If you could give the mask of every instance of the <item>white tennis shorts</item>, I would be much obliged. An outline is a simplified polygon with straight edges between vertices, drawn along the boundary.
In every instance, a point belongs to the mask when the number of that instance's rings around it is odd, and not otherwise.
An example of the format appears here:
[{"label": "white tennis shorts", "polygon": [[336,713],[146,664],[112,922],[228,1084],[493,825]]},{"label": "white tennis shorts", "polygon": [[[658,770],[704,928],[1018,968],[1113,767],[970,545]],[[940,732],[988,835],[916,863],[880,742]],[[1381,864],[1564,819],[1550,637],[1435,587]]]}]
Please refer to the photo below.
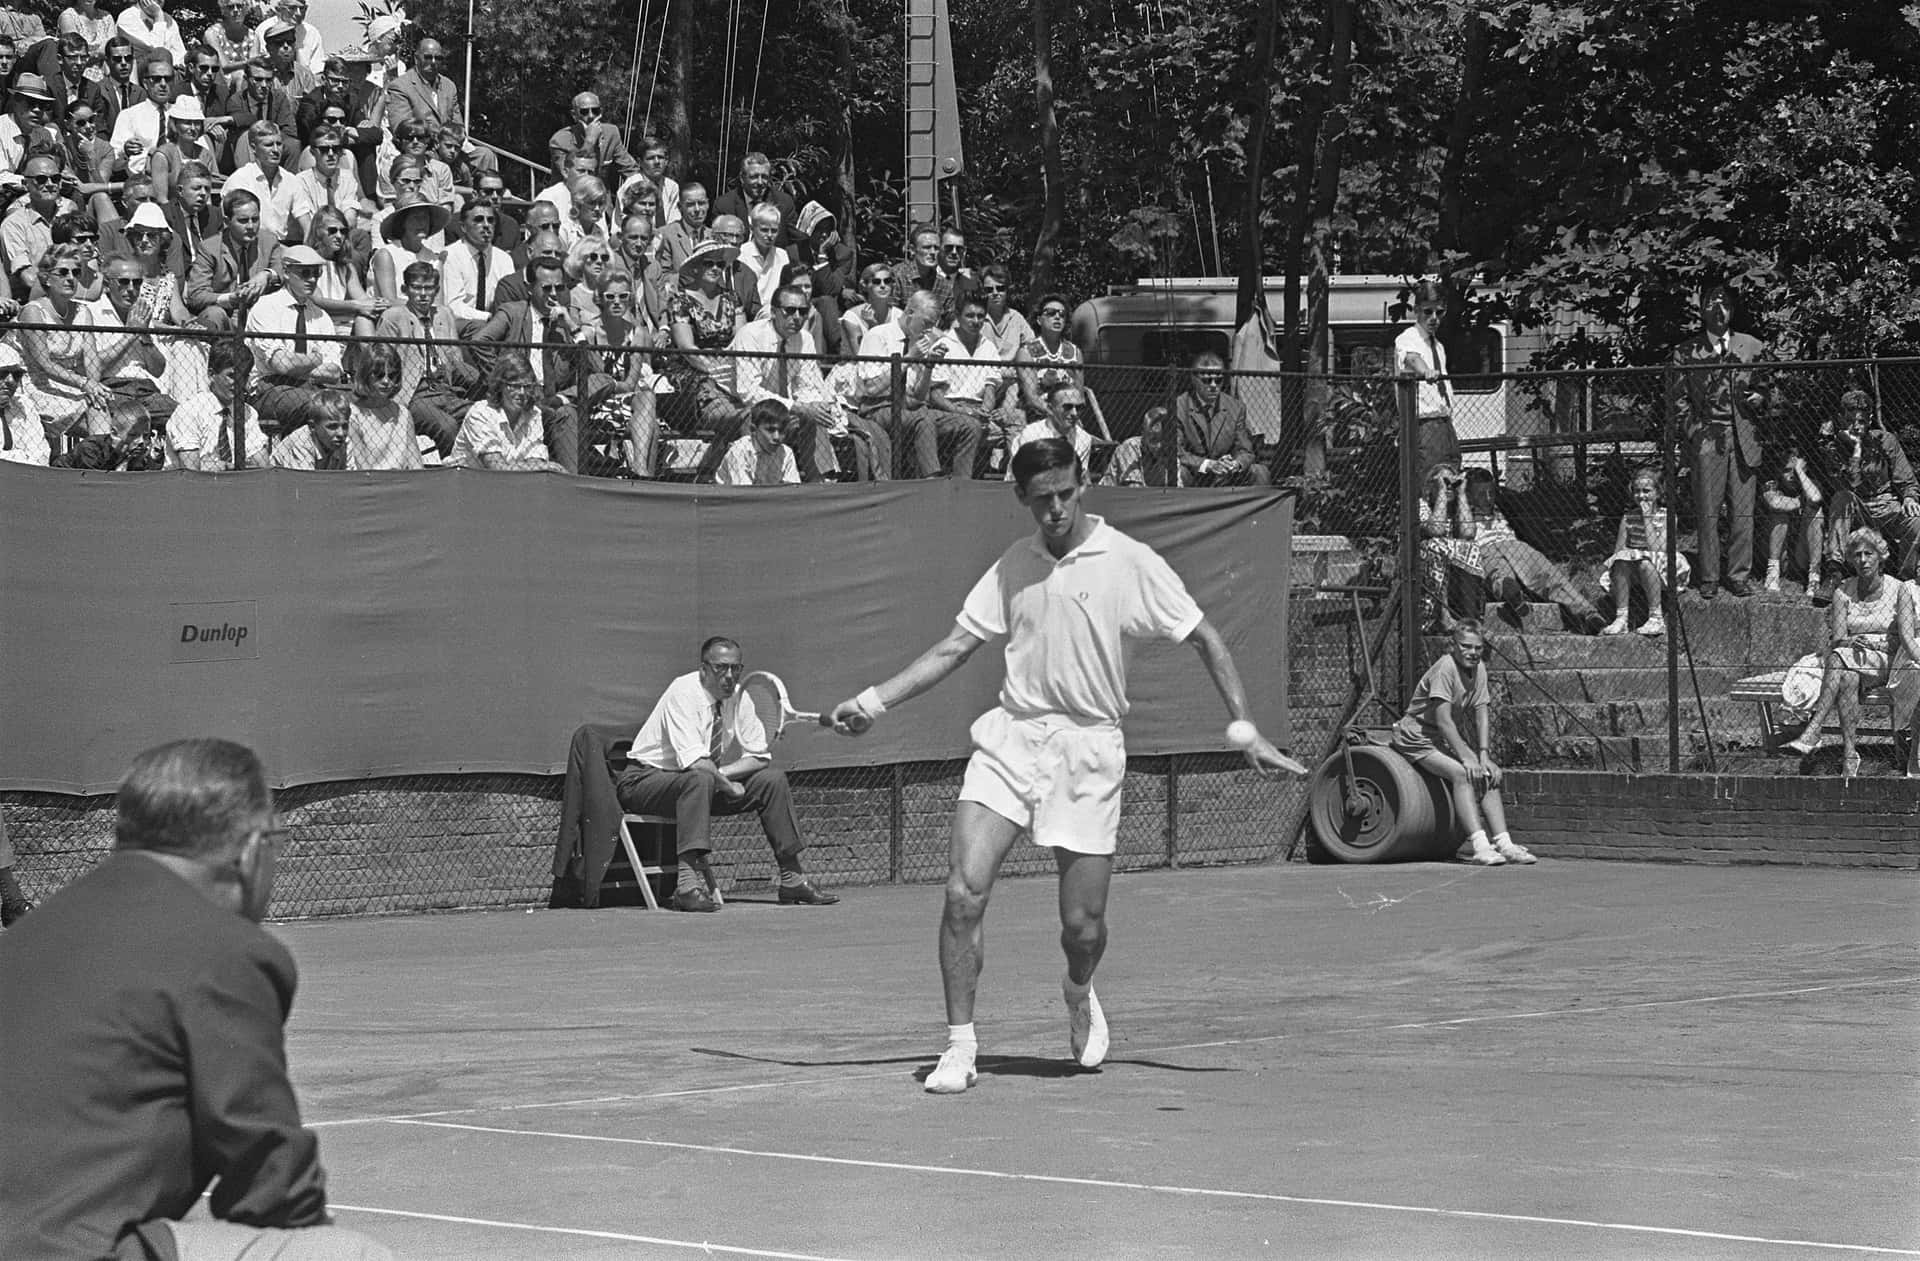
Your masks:
[{"label": "white tennis shorts", "polygon": [[975,750],[967,766],[959,798],[981,804],[1025,829],[1036,845],[1095,855],[1112,855],[1116,849],[1126,757],[1122,730],[1116,723],[1084,720],[1057,714],[1018,718],[997,707],[979,717],[969,731]]}]

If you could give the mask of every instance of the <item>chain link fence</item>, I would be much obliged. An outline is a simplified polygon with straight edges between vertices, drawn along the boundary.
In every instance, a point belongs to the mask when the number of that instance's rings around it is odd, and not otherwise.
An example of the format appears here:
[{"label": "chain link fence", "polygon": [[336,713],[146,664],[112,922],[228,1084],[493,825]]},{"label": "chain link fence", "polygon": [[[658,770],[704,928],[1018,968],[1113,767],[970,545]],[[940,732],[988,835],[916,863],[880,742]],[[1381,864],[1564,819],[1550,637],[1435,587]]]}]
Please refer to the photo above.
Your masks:
[{"label": "chain link fence", "polygon": [[[1452,616],[1483,615],[1490,632],[1497,757],[1503,765],[1639,771],[1734,771],[1780,748],[1818,705],[1833,588],[1850,574],[1849,533],[1866,524],[1888,542],[1887,572],[1912,580],[1920,551],[1920,492],[1905,454],[1920,437],[1920,363],[1901,361],[1750,366],[1717,361],[1692,369],[1621,369],[1463,378],[1450,398],[1459,480],[1435,480],[1416,387],[1383,374],[1315,379],[1240,373],[1231,386],[1245,408],[1249,437],[1226,433],[1217,452],[1181,455],[1182,396],[1196,389],[1192,373],[1168,367],[1089,367],[1096,478],[1119,484],[1116,467],[1142,469],[1147,487],[1246,482],[1255,466],[1292,491],[1295,526],[1285,658],[1294,754],[1313,767],[1335,753],[1347,727],[1390,722],[1414,677],[1445,648],[1440,628]],[[560,780],[530,775],[403,777],[287,788],[278,795],[293,835],[274,911],[299,916],[541,904],[549,890]],[[1304,826],[1309,784],[1258,780],[1232,754],[1196,753],[1131,759],[1119,851],[1121,869],[1275,860],[1310,853]],[[808,869],[826,885],[935,880],[945,876],[948,826],[963,767],[961,761],[794,772],[796,804],[810,841]],[[28,893],[41,897],[95,863],[111,842],[112,798],[1,794]],[[718,821],[715,856],[723,881],[749,888],[775,871],[756,821]],[[1732,489],[1709,524],[1721,541],[1714,598],[1705,598],[1699,450],[1723,443]],[[1859,722],[1863,774],[1895,770],[1907,753],[1895,738],[1904,721],[1871,686]],[[1891,627],[1864,635],[1897,663],[1904,649],[1897,609]],[[1008,860],[1010,874],[1051,870],[1046,853],[1021,847]],[[1849,770],[1832,747],[1791,767],[1806,773]],[[1741,417],[1723,431],[1694,418],[1725,404]],[[889,362],[897,406],[910,361]],[[1250,441],[1253,461],[1219,461]],[[1798,663],[1798,692],[1783,676]]]}]

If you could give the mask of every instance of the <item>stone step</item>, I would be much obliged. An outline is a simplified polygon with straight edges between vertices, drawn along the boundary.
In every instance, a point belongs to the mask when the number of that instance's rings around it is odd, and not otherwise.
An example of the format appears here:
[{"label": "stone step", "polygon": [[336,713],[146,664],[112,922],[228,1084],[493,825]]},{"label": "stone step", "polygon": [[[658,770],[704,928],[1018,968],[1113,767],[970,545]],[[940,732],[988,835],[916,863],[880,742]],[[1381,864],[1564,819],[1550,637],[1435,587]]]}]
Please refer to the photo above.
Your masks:
[{"label": "stone step", "polygon": [[[1586,668],[1541,667],[1521,671],[1508,666],[1490,671],[1490,683],[1497,708],[1504,703],[1539,703],[1548,697],[1565,702],[1603,701],[1666,700],[1668,690],[1665,664]],[[1694,672],[1704,695],[1725,697],[1732,685],[1747,672],[1736,667],[1695,665]],[[1689,696],[1692,686],[1684,660],[1680,672],[1681,694]]]},{"label": "stone step", "polygon": [[[1566,737],[1653,735],[1664,737],[1667,730],[1668,704],[1663,700],[1519,704],[1496,705],[1493,712],[1495,737],[1516,742],[1541,743]],[[1682,734],[1711,727],[1716,744],[1758,747],[1761,739],[1755,705],[1703,694],[1704,706],[1698,706],[1688,693],[1678,706]]]}]

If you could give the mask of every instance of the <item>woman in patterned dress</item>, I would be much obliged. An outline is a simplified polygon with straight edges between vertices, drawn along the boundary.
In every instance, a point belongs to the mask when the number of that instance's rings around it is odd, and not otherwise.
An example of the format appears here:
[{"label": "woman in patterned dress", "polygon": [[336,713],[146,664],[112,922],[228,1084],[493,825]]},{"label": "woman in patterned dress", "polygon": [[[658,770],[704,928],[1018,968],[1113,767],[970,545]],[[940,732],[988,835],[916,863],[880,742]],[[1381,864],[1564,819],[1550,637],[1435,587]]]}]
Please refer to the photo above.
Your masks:
[{"label": "woman in patterned dress", "polygon": [[680,351],[667,359],[666,374],[680,400],[676,418],[685,428],[715,422],[737,411],[740,405],[732,386],[734,375],[731,359],[701,353],[726,348],[746,321],[728,280],[738,248],[707,241],[693,251],[681,265],[678,283],[667,296],[667,322],[675,349]]}]

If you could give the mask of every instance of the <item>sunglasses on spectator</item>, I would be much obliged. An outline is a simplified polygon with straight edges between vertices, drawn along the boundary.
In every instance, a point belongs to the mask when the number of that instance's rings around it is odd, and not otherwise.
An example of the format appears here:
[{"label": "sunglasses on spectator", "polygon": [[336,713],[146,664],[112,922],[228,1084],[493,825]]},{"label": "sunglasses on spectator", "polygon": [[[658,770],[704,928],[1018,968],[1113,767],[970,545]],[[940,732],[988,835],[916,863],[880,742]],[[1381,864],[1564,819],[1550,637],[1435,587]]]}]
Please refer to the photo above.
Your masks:
[{"label": "sunglasses on spectator", "polygon": [[337,154],[342,151],[342,146],[337,144],[317,144],[310,147],[317,154]]},{"label": "sunglasses on spectator", "polygon": [[1047,318],[1052,317],[1065,318],[1067,313],[1064,309],[1056,306],[1051,306],[1042,310],[1038,315],[1042,318]]},{"label": "sunglasses on spectator", "polygon": [[554,284],[541,284],[534,287],[538,292],[549,295],[558,295],[566,292],[568,287],[565,283],[556,283]]},{"label": "sunglasses on spectator", "polygon": [[158,75],[150,74],[142,77],[146,83],[171,83],[173,78],[172,74],[160,74]]},{"label": "sunglasses on spectator", "polygon": [[984,284],[979,287],[983,293],[1000,293],[1006,291],[1006,286],[995,284]]},{"label": "sunglasses on spectator", "polygon": [[330,223],[321,228],[324,234],[332,236],[344,236],[347,230],[343,225]]},{"label": "sunglasses on spectator", "polygon": [[942,251],[951,253],[958,252],[963,252],[966,248],[964,243],[948,243],[941,246]]},{"label": "sunglasses on spectator", "polygon": [[36,175],[29,174],[25,178],[27,183],[39,185],[56,185],[61,182],[62,176],[58,174]]},{"label": "sunglasses on spectator", "polygon": [[77,278],[82,272],[77,268],[54,268],[49,271],[49,276],[59,278]]},{"label": "sunglasses on spectator", "polygon": [[97,120],[91,115],[73,115],[69,114],[69,122],[76,127],[86,127],[95,125]]},{"label": "sunglasses on spectator", "polygon": [[109,54],[108,59],[111,63],[121,64],[131,64],[135,59],[131,53],[127,54]]},{"label": "sunglasses on spectator", "polygon": [[598,261],[605,262],[610,261],[610,254],[606,252],[591,252],[584,255],[583,258],[588,261]]},{"label": "sunglasses on spectator", "polygon": [[602,116],[604,110],[600,107],[574,107],[574,113],[579,116],[585,118],[596,118]]},{"label": "sunglasses on spectator", "polygon": [[870,287],[874,287],[889,286],[893,284],[894,278],[890,275],[872,277],[868,283]]},{"label": "sunglasses on spectator", "polygon": [[537,393],[539,385],[535,382],[521,381],[503,383],[502,390],[502,395],[531,395]]},{"label": "sunglasses on spectator", "polygon": [[806,306],[795,306],[784,304],[776,306],[776,309],[779,313],[789,315],[805,315],[811,309]]},{"label": "sunglasses on spectator", "polygon": [[25,374],[24,369],[19,368],[0,369],[0,378],[17,384],[22,380]]},{"label": "sunglasses on spectator", "polygon": [[108,276],[107,283],[117,286],[137,286],[143,283],[144,277]]},{"label": "sunglasses on spectator", "polygon": [[409,137],[401,143],[411,145],[415,144],[428,145],[433,144],[433,139],[430,137],[416,135]]},{"label": "sunglasses on spectator", "polygon": [[148,239],[157,238],[165,234],[163,229],[140,227],[129,228],[126,234],[130,240]]},{"label": "sunglasses on spectator", "polygon": [[97,242],[99,234],[95,233],[76,232],[70,236],[70,242],[76,244],[84,244]]}]

